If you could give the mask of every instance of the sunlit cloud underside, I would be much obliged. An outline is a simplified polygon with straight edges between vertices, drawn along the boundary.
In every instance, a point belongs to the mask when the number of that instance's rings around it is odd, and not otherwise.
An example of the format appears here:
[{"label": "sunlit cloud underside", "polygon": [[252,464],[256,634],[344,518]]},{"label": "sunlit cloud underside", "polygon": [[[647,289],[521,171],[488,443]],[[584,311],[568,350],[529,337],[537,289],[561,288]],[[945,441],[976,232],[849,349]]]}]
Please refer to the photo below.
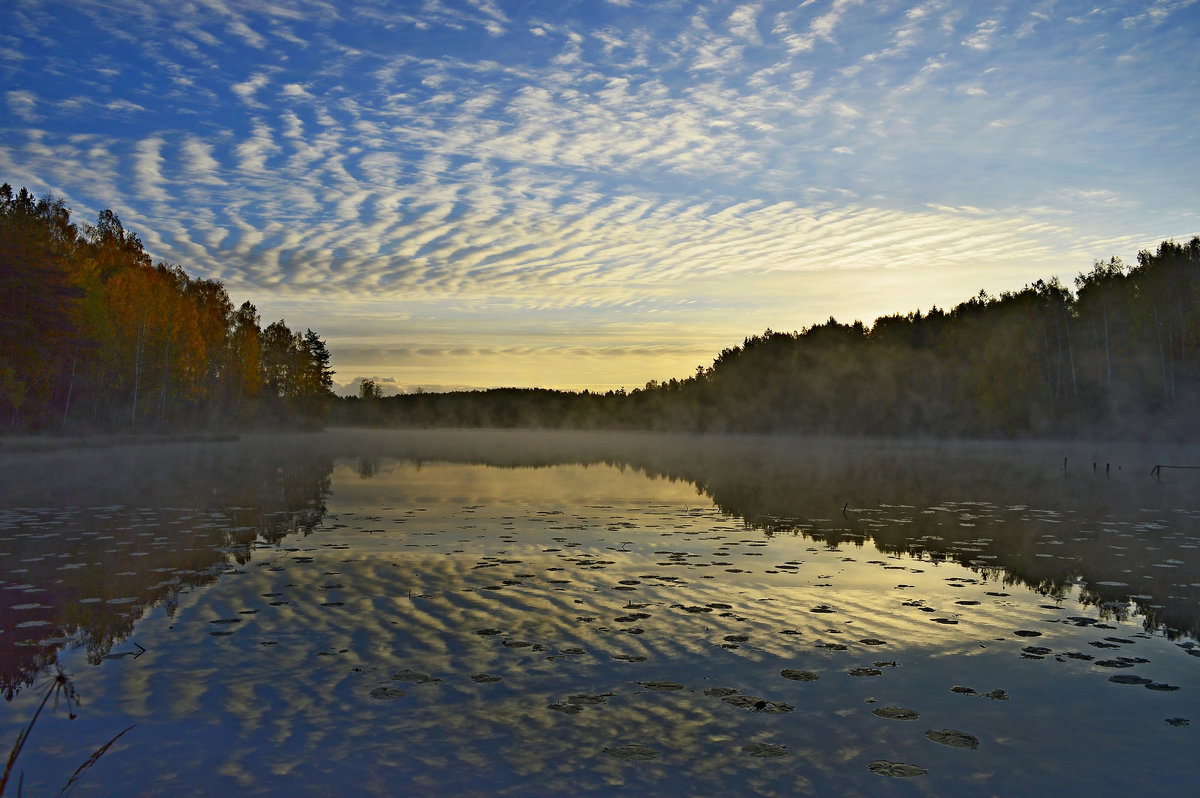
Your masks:
[{"label": "sunlit cloud underside", "polygon": [[397,389],[508,385],[603,389],[687,374],[745,336],[770,327],[791,331],[833,316],[845,321],[956,303],[984,289],[995,294],[1056,273],[1066,279],[1098,260],[1200,232],[1200,193],[1185,166],[1198,162],[1196,96],[1200,62],[1193,2],[1026,3],[1007,8],[940,2],[596,3],[567,8],[488,2],[366,3],[353,10],[317,2],[182,5],[16,0],[0,11],[0,72],[4,82],[0,178],[65,197],[82,222],[109,206],[144,240],[152,255],[225,282],[236,298],[327,337],[342,386],[367,375]]}]

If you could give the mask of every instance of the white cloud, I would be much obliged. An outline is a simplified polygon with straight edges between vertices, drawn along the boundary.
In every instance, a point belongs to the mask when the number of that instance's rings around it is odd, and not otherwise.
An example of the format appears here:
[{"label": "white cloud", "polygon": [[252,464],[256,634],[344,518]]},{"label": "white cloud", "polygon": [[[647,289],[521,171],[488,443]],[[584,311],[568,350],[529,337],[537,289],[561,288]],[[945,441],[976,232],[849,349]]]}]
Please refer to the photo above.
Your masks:
[{"label": "white cloud", "polygon": [[165,142],[161,137],[153,137],[139,141],[135,147],[134,174],[136,182],[136,192],[158,202],[165,202],[169,196],[164,184],[165,180],[161,171],[164,161],[161,152]]},{"label": "white cloud", "polygon": [[275,142],[270,127],[260,120],[254,120],[252,135],[237,145],[236,150],[239,160],[238,168],[251,175],[266,173],[266,159],[271,155],[280,151],[280,147]]},{"label": "white cloud", "polygon": [[39,99],[32,91],[24,90],[12,90],[5,93],[7,104],[12,112],[27,122],[33,122],[37,120],[36,107]]},{"label": "white cloud", "polygon": [[269,82],[269,78],[263,71],[250,76],[247,80],[233,84],[230,88],[245,105],[257,108],[265,107],[256,98],[256,93]]},{"label": "white cloud", "polygon": [[993,45],[993,40],[999,29],[999,21],[992,19],[988,19],[978,24],[971,35],[961,43],[968,48],[980,51],[989,51]]},{"label": "white cloud", "polygon": [[[308,0],[261,4],[200,0],[131,14],[126,6],[81,5],[102,30],[125,28],[118,46],[100,43],[84,64],[59,53],[38,73],[27,59],[4,59],[10,131],[0,142],[0,164],[13,179],[26,177],[130,214],[163,257],[272,301],[308,296],[330,303],[376,297],[394,304],[423,303],[428,320],[465,305],[506,306],[537,314],[627,313],[635,326],[683,307],[718,307],[742,327],[785,293],[844,278],[848,297],[861,290],[840,274],[940,273],[951,288],[966,275],[1044,274],[1091,242],[1109,242],[1113,225],[1165,225],[1166,202],[1193,207],[1196,190],[1171,165],[1195,160],[1193,105],[1184,101],[1191,42],[1167,23],[1186,5],[1153,1],[1122,26],[1120,13],[1065,0],[1009,10],[932,0],[901,4],[823,0],[791,5],[748,0],[720,5],[681,0],[671,11],[612,2],[579,15],[570,4],[530,14],[494,0],[431,0],[422,4],[363,6],[357,16]],[[105,135],[79,132],[89,113],[101,114]],[[50,52],[58,33],[34,26]],[[1067,193],[1083,169],[1096,181]],[[1104,186],[1122,186],[1118,196],[1085,193]],[[1155,23],[1154,48],[1140,35]],[[688,320],[689,335],[708,335]]]},{"label": "white cloud", "polygon": [[182,158],[181,165],[189,181],[210,185],[224,185],[225,181],[220,176],[221,166],[214,156],[213,145],[196,137],[187,137],[180,146]]},{"label": "white cloud", "polygon": [[762,6],[756,5],[742,5],[735,9],[729,16],[727,23],[729,30],[735,37],[740,38],[758,45],[762,41],[757,28],[757,18]]}]

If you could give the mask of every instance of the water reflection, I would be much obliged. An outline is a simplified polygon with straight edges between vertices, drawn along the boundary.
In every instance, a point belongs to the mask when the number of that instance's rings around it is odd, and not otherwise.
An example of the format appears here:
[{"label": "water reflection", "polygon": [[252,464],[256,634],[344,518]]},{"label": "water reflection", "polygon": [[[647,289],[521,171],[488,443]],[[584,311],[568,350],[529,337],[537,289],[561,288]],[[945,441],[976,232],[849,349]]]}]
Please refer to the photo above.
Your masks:
[{"label": "water reflection", "polygon": [[113,450],[33,454],[5,459],[2,486],[7,506],[0,509],[0,636],[0,687],[8,700],[54,663],[64,645],[84,647],[91,665],[114,655],[113,646],[127,638],[148,607],[160,606],[172,614],[181,593],[209,584],[232,566],[247,564],[254,545],[273,544],[292,534],[309,534],[323,519],[333,460],[308,450],[302,458],[289,449],[217,444],[195,444],[181,447],[142,446]]},{"label": "water reflection", "polygon": [[[858,444],[799,453],[770,440],[646,436],[372,435],[258,439],[161,458],[142,450],[150,484],[122,479],[103,453],[24,464],[33,486],[3,476],[19,501],[4,518],[13,546],[44,545],[3,575],[5,593],[41,589],[60,638],[19,626],[46,660],[56,653],[80,679],[86,713],[70,727],[56,717],[28,755],[30,789],[56,787],[55,768],[71,770],[121,723],[139,727],[87,777],[100,792],[117,792],[131,770],[150,794],[291,794],[299,782],[316,792],[388,794],[401,782],[418,794],[677,793],[682,782],[698,793],[877,794],[923,770],[917,789],[934,793],[1081,790],[1110,795],[1181,783],[1195,743],[1181,718],[1200,723],[1194,651],[1153,632],[1158,621],[1194,633],[1195,508],[1188,492],[1138,477],[1134,462],[1107,479],[1061,470],[1061,454],[1049,447],[1013,447],[1002,451]],[[106,641],[76,655],[65,645],[87,626],[78,607],[137,614]],[[46,481],[78,467],[84,483],[68,508],[56,508]],[[26,716],[27,697],[19,696],[5,732]]]}]

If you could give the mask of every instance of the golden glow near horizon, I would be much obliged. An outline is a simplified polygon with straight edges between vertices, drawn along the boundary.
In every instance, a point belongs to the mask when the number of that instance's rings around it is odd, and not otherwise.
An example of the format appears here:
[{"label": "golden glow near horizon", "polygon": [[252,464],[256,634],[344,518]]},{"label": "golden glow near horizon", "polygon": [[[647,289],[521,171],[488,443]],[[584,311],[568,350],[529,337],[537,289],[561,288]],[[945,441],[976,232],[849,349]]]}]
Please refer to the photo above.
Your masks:
[{"label": "golden glow near horizon", "polygon": [[266,323],[284,317],[293,329],[318,331],[330,348],[338,391],[353,393],[362,378],[378,379],[385,391],[508,386],[603,390],[690,375],[726,348],[769,328],[791,332],[833,318],[846,322],[957,304],[984,290],[993,295],[1056,275],[1065,281],[1114,255],[1131,262],[1140,249],[1200,234],[1200,189],[1186,165],[1200,162],[1194,89],[1200,58],[1185,3],[1117,1],[1099,10],[1081,0],[1011,7],[915,2],[880,4],[845,0],[524,5],[457,0],[421,5],[386,1],[352,14],[332,14],[318,0],[287,0],[287,10],[222,2],[131,7],[89,0],[68,3],[13,0],[0,7],[7,57],[0,59],[0,180],[64,197],[81,223],[112,208],[155,257],[224,283],[237,302],[252,300]]}]

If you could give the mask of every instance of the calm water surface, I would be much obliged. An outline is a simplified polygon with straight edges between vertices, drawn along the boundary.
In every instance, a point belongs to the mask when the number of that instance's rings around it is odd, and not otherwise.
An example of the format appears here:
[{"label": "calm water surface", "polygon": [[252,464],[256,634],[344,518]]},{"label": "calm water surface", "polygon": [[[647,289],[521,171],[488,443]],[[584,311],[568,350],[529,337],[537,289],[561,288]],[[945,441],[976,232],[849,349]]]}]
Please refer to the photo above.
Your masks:
[{"label": "calm water surface", "polygon": [[840,794],[1190,794],[1200,736],[1200,481],[1179,470],[1149,476],[1153,464],[1186,461],[1188,449],[1131,450],[1101,445],[951,445],[730,438],[462,432],[249,436],[238,442],[11,453],[0,459],[0,676],[8,699],[0,713],[5,752],[30,718],[58,666],[70,675],[80,696],[76,719],[46,707],[17,763],[27,795],[54,794],[97,748],[129,728],[79,780],[78,794],[113,795]]}]

